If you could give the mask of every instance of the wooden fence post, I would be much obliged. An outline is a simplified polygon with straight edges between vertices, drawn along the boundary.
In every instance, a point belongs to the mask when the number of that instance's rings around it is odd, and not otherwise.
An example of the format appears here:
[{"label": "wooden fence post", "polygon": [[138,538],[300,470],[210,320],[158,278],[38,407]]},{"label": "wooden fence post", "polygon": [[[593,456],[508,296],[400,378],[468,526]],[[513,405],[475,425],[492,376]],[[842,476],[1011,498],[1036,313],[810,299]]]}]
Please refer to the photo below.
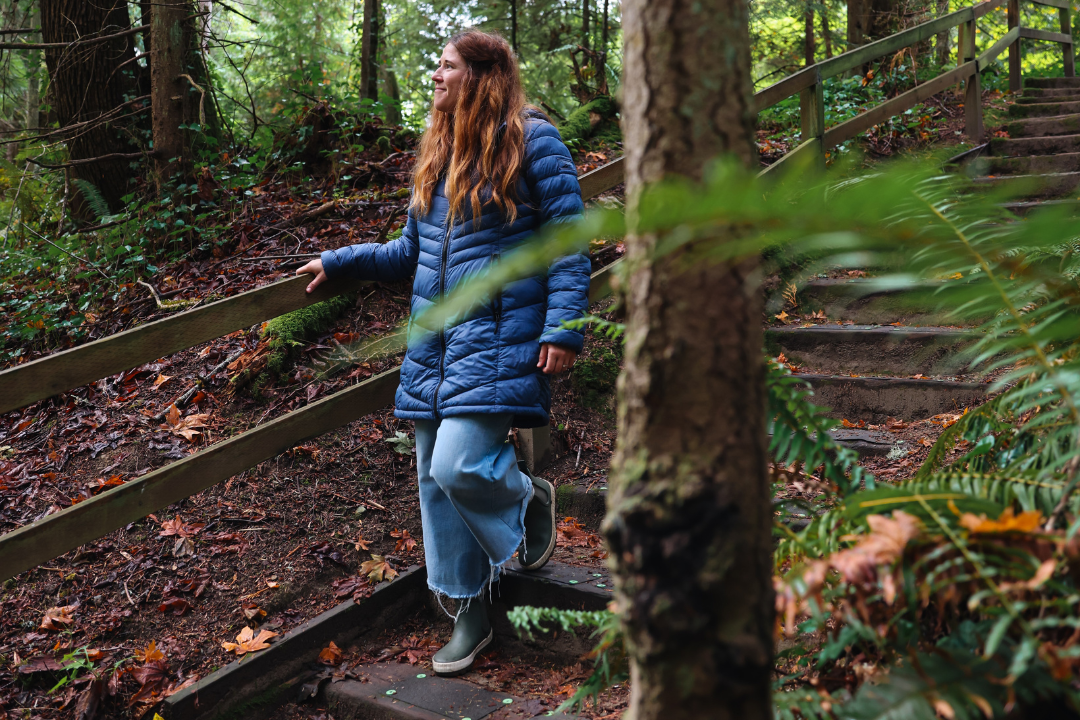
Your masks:
[{"label": "wooden fence post", "polygon": [[[822,140],[824,135],[825,127],[824,111],[823,82],[818,71],[815,84],[800,93],[800,107],[802,138],[803,143],[815,138]],[[815,165],[821,168],[825,168],[825,149],[822,143],[818,159]]]},{"label": "wooden fence post", "polygon": [[[1022,89],[1021,68],[1021,54],[1020,39],[1009,45],[1008,65],[1009,69],[1009,88],[1011,92],[1018,92]],[[1011,30],[1020,25],[1019,0],[1008,0],[1007,15],[1007,29]]]},{"label": "wooden fence post", "polygon": [[519,428],[517,432],[519,447],[519,459],[524,461],[531,472],[538,473],[550,464],[554,459],[554,452],[551,444],[550,425],[534,428]]},{"label": "wooden fence post", "polygon": [[[976,66],[973,73],[965,82],[965,96],[964,100],[965,116],[965,132],[969,141],[976,144],[980,142],[984,132],[981,102],[981,84],[980,75]],[[959,26],[960,32],[958,47],[960,58],[959,64],[970,62],[976,59],[976,22],[974,18]]]},{"label": "wooden fence post", "polygon": [[[1064,77],[1075,77],[1074,44],[1062,44]],[[1061,33],[1072,37],[1070,13],[1070,9],[1059,9],[1060,29]]]}]

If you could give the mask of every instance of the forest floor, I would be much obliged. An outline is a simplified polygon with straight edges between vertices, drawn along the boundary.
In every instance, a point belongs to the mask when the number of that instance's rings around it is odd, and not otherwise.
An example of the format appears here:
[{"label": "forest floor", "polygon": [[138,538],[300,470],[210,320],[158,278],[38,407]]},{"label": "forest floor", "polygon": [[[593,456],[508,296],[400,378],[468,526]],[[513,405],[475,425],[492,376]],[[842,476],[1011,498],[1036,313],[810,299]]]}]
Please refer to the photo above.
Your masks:
[{"label": "forest floor", "polygon": [[[141,717],[165,697],[235,659],[223,646],[248,626],[282,634],[348,598],[369,593],[373,581],[423,561],[411,423],[395,419],[389,408],[349,424],[3,584],[0,594],[0,717],[65,718],[94,704],[100,715]],[[303,346],[290,373],[252,393],[229,382],[265,350],[259,327],[243,330],[0,417],[0,532],[11,531],[394,366],[398,356],[375,357],[340,374],[322,375],[316,364],[339,344],[377,336],[395,327],[408,311],[410,283],[371,284],[352,308]],[[301,186],[278,178],[230,205],[228,225],[233,242],[215,256],[182,260],[158,269],[156,289],[172,301],[228,296],[288,276],[299,262],[295,256],[373,239],[398,225],[411,161],[408,151],[377,161],[384,172],[382,192],[350,190],[343,194],[325,182]],[[604,378],[553,378],[552,434],[558,458],[543,474],[554,483],[603,484],[616,438],[612,389]],[[484,654],[468,680],[557,704],[572,693],[588,673],[588,660],[533,672],[516,667],[495,648]],[[447,638],[451,625],[416,620],[379,637],[378,647],[345,649],[352,659],[395,659],[429,669],[431,653]],[[132,285],[92,316],[89,341],[190,307],[159,307],[142,286]],[[943,425],[940,418],[906,418],[887,428],[916,451],[901,458],[867,458],[866,469],[885,479],[912,474]],[[607,557],[599,537],[565,518],[555,560],[596,568]],[[579,366],[595,370],[622,358],[619,343],[589,333]],[[581,715],[591,718],[615,718],[625,709],[628,693],[625,683]],[[602,147],[577,154],[582,173],[617,157],[618,148]],[[594,270],[622,255],[621,242],[593,247]],[[954,143],[955,106],[944,100],[941,144]],[[280,717],[327,718],[324,708],[292,709]],[[192,387],[198,392],[170,418],[168,411]],[[29,347],[22,361],[63,348]],[[792,495],[816,493],[793,479]],[[600,201],[620,202],[621,186]],[[10,298],[20,288],[7,286],[0,291]],[[918,149],[934,145],[924,137]]]}]

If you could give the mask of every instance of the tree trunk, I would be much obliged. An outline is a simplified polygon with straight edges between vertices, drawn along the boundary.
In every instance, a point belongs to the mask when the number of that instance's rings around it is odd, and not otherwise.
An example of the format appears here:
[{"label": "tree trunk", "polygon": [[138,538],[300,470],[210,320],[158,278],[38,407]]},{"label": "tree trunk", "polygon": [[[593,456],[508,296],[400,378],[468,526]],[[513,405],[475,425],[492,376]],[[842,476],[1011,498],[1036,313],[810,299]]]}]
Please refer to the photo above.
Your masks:
[{"label": "tree trunk", "polygon": [[361,60],[361,97],[375,101],[378,97],[378,66],[377,55],[380,31],[379,24],[379,0],[364,0],[364,12],[362,29]]},{"label": "tree trunk", "polygon": [[601,41],[599,65],[597,70],[600,80],[597,87],[602,87],[607,93],[606,66],[606,62],[608,50],[609,36],[608,26],[609,18],[609,0],[604,0],[602,20]]},{"label": "tree trunk", "polygon": [[[105,113],[115,110],[117,115],[126,114],[135,108],[124,105],[129,76],[121,72],[113,72],[118,65],[134,57],[134,47],[132,35],[104,42],[47,49],[44,57],[50,78],[50,95],[53,117],[61,127],[100,118]],[[71,43],[81,38],[112,34],[128,28],[130,24],[127,0],[40,0],[42,38],[45,43]],[[119,209],[121,197],[131,191],[129,160],[108,160],[71,167],[67,172],[80,191],[72,204],[73,215],[92,220],[96,215],[87,201],[96,201],[96,194],[113,210]],[[113,153],[130,153],[138,149],[113,123],[101,123],[83,128],[66,144],[70,160],[87,159]],[[125,119],[121,125],[133,122]]]},{"label": "tree trunk", "polygon": [[590,24],[591,0],[582,0],[582,45],[587,49],[591,48],[590,37]]},{"label": "tree trunk", "polygon": [[865,43],[865,37],[867,21],[866,13],[867,7],[867,0],[848,0],[847,5],[847,24],[846,33],[847,49],[850,50]]},{"label": "tree trunk", "polygon": [[[940,66],[947,64],[950,56],[950,31],[946,30],[936,36],[935,49],[936,63]],[[939,17],[948,14],[950,5],[949,0],[938,0],[937,5],[937,16]]]},{"label": "tree trunk", "polygon": [[813,65],[815,61],[816,47],[814,25],[814,10],[808,5],[804,15],[804,31],[805,35],[804,52],[805,66]]},{"label": "tree trunk", "polygon": [[151,36],[151,99],[153,111],[153,137],[157,163],[159,190],[164,182],[178,173],[187,174],[193,159],[192,143],[195,136],[193,132],[179,127],[193,123],[208,124],[200,116],[200,102],[203,109],[203,115],[212,110],[212,102],[204,93],[208,88],[206,82],[199,83],[191,73],[202,64],[197,48],[196,5],[190,0],[157,0],[153,5]]},{"label": "tree trunk", "polygon": [[833,57],[832,41],[831,36],[828,17],[828,7],[824,6],[821,15],[821,32],[824,44],[825,59],[829,59]]},{"label": "tree trunk", "polygon": [[[39,114],[40,106],[40,94],[39,75],[41,59],[40,51],[30,50],[25,52],[25,61],[28,69],[27,76],[27,84],[25,108],[25,128],[28,130],[41,127]],[[40,28],[41,20],[40,6],[35,3],[30,16],[30,28]],[[37,42],[37,37],[30,35],[25,39],[29,42]]]},{"label": "tree trunk", "polygon": [[[660,237],[633,232],[642,185],[674,174],[701,180],[705,162],[729,153],[746,165],[756,164],[747,11],[745,0],[624,0],[625,60],[623,118],[629,222],[626,357],[619,383],[618,446],[613,460],[608,513],[604,525],[616,587],[616,607],[627,635],[632,691],[627,720],[773,719],[770,704],[773,643],[771,504],[767,481],[761,292],[755,279],[756,263],[680,262],[693,247],[654,259]],[[719,226],[710,243],[734,240],[735,229]]]},{"label": "tree trunk", "polygon": [[520,57],[520,52],[518,44],[518,15],[517,0],[510,0],[511,37],[511,46],[514,53]]}]

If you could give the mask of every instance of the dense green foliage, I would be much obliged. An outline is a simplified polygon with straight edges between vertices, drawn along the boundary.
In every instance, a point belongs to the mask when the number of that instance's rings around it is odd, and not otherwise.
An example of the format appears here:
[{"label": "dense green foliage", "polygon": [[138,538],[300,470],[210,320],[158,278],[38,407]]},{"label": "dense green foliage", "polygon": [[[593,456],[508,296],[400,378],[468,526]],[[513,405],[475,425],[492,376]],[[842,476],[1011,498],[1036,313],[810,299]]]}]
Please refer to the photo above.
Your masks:
[{"label": "dense green foliage", "polygon": [[[797,175],[766,182],[721,164],[701,187],[685,182],[666,183],[645,191],[637,230],[662,234],[658,253],[681,252],[692,262],[731,262],[750,254],[798,260],[807,268],[862,267],[876,270],[878,287],[905,287],[923,303],[952,311],[957,322],[984,319],[981,339],[967,358],[975,369],[995,372],[992,401],[952,419],[913,479],[885,485],[858,470],[854,453],[836,447],[805,383],[770,362],[768,392],[774,462],[799,468],[822,490],[811,505],[779,503],[776,558],[779,623],[790,640],[779,661],[787,674],[777,683],[777,717],[888,717],[934,718],[943,706],[955,717],[1004,716],[1005,708],[1052,695],[1072,704],[1079,660],[1076,572],[1080,555],[1074,536],[1080,526],[1080,442],[1080,291],[1074,221],[1063,207],[1047,207],[1020,222],[1003,207],[1004,195],[972,194],[964,179],[905,166],[808,183]],[[577,226],[551,233],[546,248],[524,250],[449,302],[445,313],[490,282],[502,283],[590,238],[624,230],[617,214],[600,210]],[[740,240],[714,243],[716,223],[740,227]],[[835,678],[827,690],[808,684],[817,677]]]}]

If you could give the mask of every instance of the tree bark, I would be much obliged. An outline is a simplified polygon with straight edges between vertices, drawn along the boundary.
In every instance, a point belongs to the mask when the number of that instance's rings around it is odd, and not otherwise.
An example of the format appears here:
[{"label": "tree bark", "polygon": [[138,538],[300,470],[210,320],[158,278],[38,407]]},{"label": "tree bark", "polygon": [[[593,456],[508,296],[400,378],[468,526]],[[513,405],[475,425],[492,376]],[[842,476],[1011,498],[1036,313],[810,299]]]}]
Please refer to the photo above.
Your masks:
[{"label": "tree bark", "polygon": [[520,57],[520,53],[518,45],[518,15],[517,0],[510,0],[511,37],[511,46],[514,53]]},{"label": "tree bark", "polygon": [[824,45],[825,58],[829,59],[833,57],[832,41],[828,18],[828,7],[824,6],[821,15],[821,32]]},{"label": "tree bark", "polygon": [[[123,105],[129,91],[128,76],[121,72],[113,72],[118,65],[134,57],[134,36],[130,35],[103,42],[48,48],[43,52],[51,81],[49,91],[53,117],[62,126],[92,120]],[[42,39],[44,43],[70,43],[78,39],[112,34],[125,30],[131,25],[126,0],[100,0],[96,2],[81,0],[40,0]],[[67,171],[70,179],[89,183],[93,190],[76,182],[79,192],[72,202],[72,213],[87,220],[94,217],[87,195],[99,194],[112,211],[120,208],[121,197],[129,192],[130,161],[113,160],[74,167]],[[114,153],[128,153],[139,149],[111,124],[101,123],[86,127],[66,143],[69,156],[73,161]]]},{"label": "tree bark", "polygon": [[378,97],[378,66],[377,55],[380,31],[379,24],[379,0],[364,0],[364,12],[362,29],[361,58],[361,97],[375,101]]},{"label": "tree bark", "polygon": [[867,14],[867,6],[868,0],[847,0],[847,26],[846,33],[847,49],[850,50],[865,43],[868,19]]},{"label": "tree bark", "polygon": [[[950,31],[946,30],[936,36],[935,49],[936,63],[940,66],[947,64],[950,56]],[[948,14],[950,5],[949,0],[937,0],[937,16],[939,17]]]},{"label": "tree bark", "polygon": [[582,0],[582,44],[587,49],[591,49],[590,36],[590,24],[591,0]]},{"label": "tree bark", "polygon": [[[202,66],[197,46],[197,34],[195,26],[196,7],[192,0],[157,0],[153,5],[151,35],[151,97],[153,116],[153,135],[159,186],[178,173],[187,174],[192,162],[194,133],[179,126],[196,123],[206,126],[205,115],[213,109],[206,82],[200,83],[192,74],[193,68]],[[200,119],[200,103],[205,117]]]},{"label": "tree bark", "polygon": [[[625,59],[623,118],[628,206],[626,359],[619,381],[618,445],[612,467],[608,512],[604,525],[616,587],[616,609],[627,635],[632,691],[627,720],[772,719],[770,697],[773,616],[771,510],[767,480],[761,292],[755,279],[756,263],[683,262],[693,247],[660,257],[652,256],[661,238],[634,232],[642,186],[672,174],[701,180],[705,162],[728,153],[747,166],[756,161],[746,0],[624,0],[623,11]],[[733,240],[734,228],[719,226],[709,243]]]},{"label": "tree bark", "polygon": [[805,36],[804,51],[805,66],[813,65],[815,61],[816,50],[816,46],[814,24],[814,10],[808,5],[804,15],[804,32]]},{"label": "tree bark", "polygon": [[[26,51],[25,60],[28,69],[25,111],[25,129],[41,128],[39,115],[40,105],[40,94],[39,75],[41,58],[39,51]],[[40,5],[35,3],[33,7],[29,26],[40,29],[41,21]]]}]

